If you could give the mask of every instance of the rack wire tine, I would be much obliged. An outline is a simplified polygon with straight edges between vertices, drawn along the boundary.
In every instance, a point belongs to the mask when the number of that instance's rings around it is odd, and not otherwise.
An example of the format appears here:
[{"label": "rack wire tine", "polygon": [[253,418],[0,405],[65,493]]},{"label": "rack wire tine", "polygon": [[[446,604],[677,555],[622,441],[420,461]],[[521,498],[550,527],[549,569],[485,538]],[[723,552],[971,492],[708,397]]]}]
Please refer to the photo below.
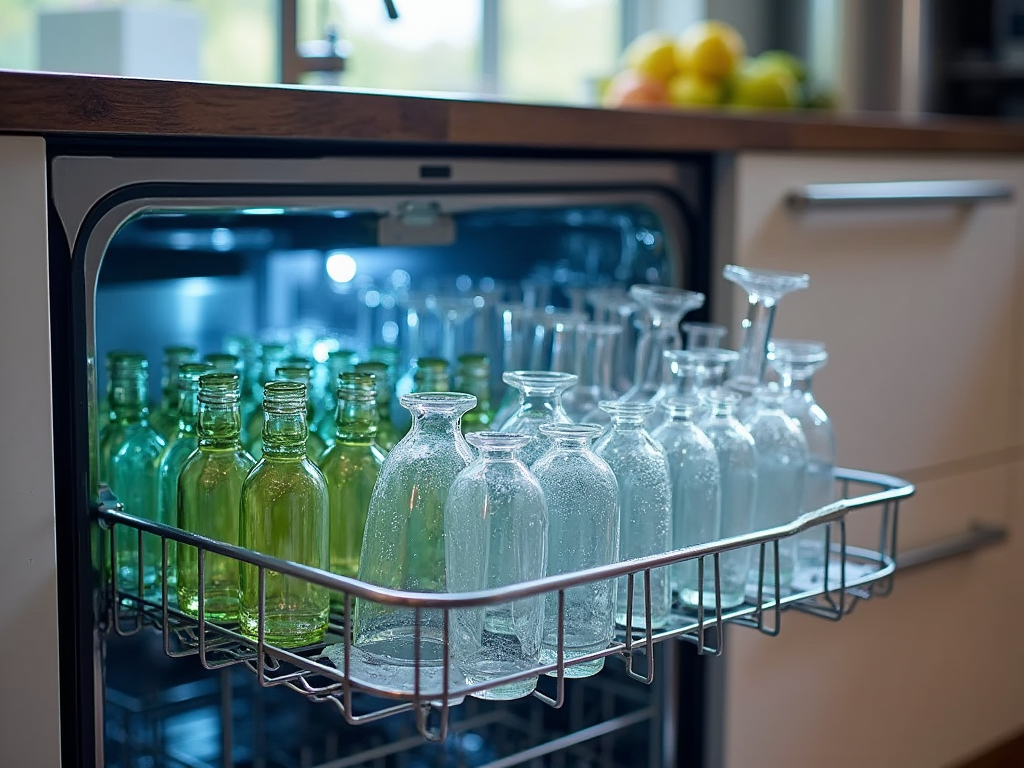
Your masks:
[{"label": "rack wire tine", "polygon": [[119,577],[116,538],[116,523],[111,525],[109,530],[110,546],[110,563],[112,598],[112,623],[115,633],[122,637],[129,637],[141,631],[143,624],[141,611],[137,606],[133,612],[133,627],[127,628],[121,624],[121,596],[119,586]]},{"label": "rack wire tine", "polygon": [[720,559],[720,553],[716,552],[713,556],[715,591],[715,606],[716,646],[714,652],[714,656],[719,656],[723,653],[724,637],[722,611],[721,588]]},{"label": "rack wire tine", "polygon": [[[635,644],[631,629],[627,633],[628,642],[626,647],[627,657],[627,674],[632,678],[650,685],[654,680],[654,660],[653,649],[654,643],[652,621],[652,604],[651,573],[650,569],[645,569],[643,573],[644,578],[645,634],[643,641],[647,657],[647,668],[646,675],[640,675],[633,670],[633,662],[635,655]],[[631,626],[632,618],[631,605],[627,605],[627,611]],[[628,596],[632,597],[632,588]]]},{"label": "rack wire tine", "polygon": [[343,680],[342,693],[343,701],[342,712],[348,724],[355,724],[352,708],[351,663],[353,625],[352,614],[352,598],[350,593],[344,591],[344,625],[342,635],[344,656],[343,663]]},{"label": "rack wire tine", "polygon": [[704,575],[705,568],[704,557],[702,556],[697,558],[698,562],[698,593],[697,616],[698,624],[697,651],[698,655],[704,655],[705,649],[704,603]]},{"label": "rack wire tine", "polygon": [[144,581],[145,577],[144,568],[144,532],[140,527],[137,531],[137,565],[136,582],[137,590],[136,595],[141,601],[145,596],[145,588]]},{"label": "rack wire tine", "polygon": [[162,603],[161,607],[162,615],[162,630],[164,651],[166,655],[171,656],[172,652],[170,648],[170,626],[167,587],[167,570],[168,548],[167,538],[162,537],[162,570],[163,574],[162,595]]},{"label": "rack wire tine", "polygon": [[763,614],[764,608],[764,592],[766,553],[766,545],[763,541],[759,546],[759,562],[756,617],[756,625],[759,631],[764,632],[764,618]]},{"label": "rack wire tine", "polygon": [[627,639],[626,647],[626,651],[631,655],[633,639],[633,624],[632,620],[633,616],[634,592],[635,573],[631,571],[627,576],[627,590],[626,601],[625,624],[625,631]]},{"label": "rack wire tine", "polygon": [[845,517],[839,520],[840,538],[840,579],[839,614],[837,618],[840,618],[851,610],[855,598],[847,593],[846,565],[847,567],[847,545],[846,522]]},{"label": "rack wire tine", "polygon": [[[413,639],[414,681],[413,686],[414,694],[414,698],[413,702],[418,708],[422,706],[421,695],[421,636],[422,632],[421,619],[421,607],[414,607],[414,635]],[[420,727],[419,712],[417,715],[417,726]],[[427,734],[421,730],[420,732],[423,737],[427,739]]]},{"label": "rack wire tine", "polygon": [[565,590],[561,588],[558,592],[558,609],[556,639],[556,695],[553,699],[537,689],[533,691],[532,695],[551,707],[559,710],[564,704],[565,681],[564,644],[565,639],[564,630],[564,614]]},{"label": "rack wire tine", "polygon": [[781,626],[781,587],[780,564],[780,539],[773,539],[772,541],[774,556],[774,590],[773,613],[773,626],[765,633],[771,636],[778,636]]},{"label": "rack wire tine", "polygon": [[257,656],[256,663],[258,667],[258,681],[261,686],[268,687],[271,683],[266,675],[265,665],[266,603],[266,575],[264,566],[258,566],[258,612],[257,641]]},{"label": "rack wire tine", "polygon": [[842,606],[836,604],[831,583],[831,555],[832,523],[827,523],[825,527],[826,531],[825,540],[823,583],[823,599],[831,611],[837,618],[842,616]]},{"label": "rack wire tine", "polygon": [[197,547],[197,576],[198,580],[197,587],[198,630],[199,640],[199,655],[202,666],[207,669],[213,668],[208,664],[206,649],[206,633],[205,598],[205,559],[206,549]]}]

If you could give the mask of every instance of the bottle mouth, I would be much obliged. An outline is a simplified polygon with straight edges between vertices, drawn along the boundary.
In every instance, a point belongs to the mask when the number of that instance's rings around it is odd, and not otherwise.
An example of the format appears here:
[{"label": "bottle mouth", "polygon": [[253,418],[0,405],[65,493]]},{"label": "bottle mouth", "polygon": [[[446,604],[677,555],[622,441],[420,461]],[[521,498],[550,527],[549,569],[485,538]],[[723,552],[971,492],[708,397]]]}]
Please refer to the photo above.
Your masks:
[{"label": "bottle mouth", "polygon": [[701,397],[709,403],[715,405],[729,405],[734,407],[742,401],[742,396],[738,393],[725,387],[714,387],[701,393]]},{"label": "bottle mouth", "polygon": [[791,393],[784,389],[775,382],[761,385],[755,389],[753,394],[757,402],[768,404],[777,404],[783,402]]},{"label": "bottle mouth", "polygon": [[608,323],[585,322],[577,326],[577,333],[587,334],[595,336],[608,336],[619,335],[622,331],[622,326]]},{"label": "bottle mouth", "polygon": [[710,366],[719,365],[729,365],[735,363],[739,358],[739,353],[735,351],[721,348],[707,348],[694,350],[693,352],[703,364]]},{"label": "bottle mouth", "polygon": [[599,407],[604,411],[613,417],[617,416],[621,418],[641,420],[655,411],[655,406],[649,403],[609,401],[599,401]]},{"label": "bottle mouth", "polygon": [[809,274],[767,269],[752,269],[736,265],[726,265],[723,269],[723,277],[727,280],[733,282],[752,295],[777,300],[793,291],[805,289],[809,286]]},{"label": "bottle mouth", "polygon": [[519,433],[481,432],[472,432],[465,436],[468,443],[482,451],[512,451],[524,447],[535,439],[534,435]]},{"label": "bottle mouth", "polygon": [[563,372],[519,370],[503,373],[502,378],[505,383],[518,388],[540,394],[551,394],[565,390],[575,385],[579,377],[575,374]]},{"label": "bottle mouth", "polygon": [[206,404],[218,405],[238,402],[240,398],[240,377],[235,373],[212,372],[214,373],[206,373],[199,377],[199,401]]},{"label": "bottle mouth", "polygon": [[691,415],[695,412],[702,406],[703,402],[700,397],[690,396],[673,396],[665,399],[660,404],[663,409],[670,414]]},{"label": "bottle mouth", "polygon": [[471,394],[454,392],[422,392],[405,394],[400,397],[400,404],[410,410],[418,410],[426,413],[451,414],[461,414],[475,407],[477,403],[477,398]]},{"label": "bottle mouth", "polygon": [[592,440],[602,433],[605,429],[600,425],[587,423],[579,424],[546,423],[539,426],[539,431],[544,435],[553,439],[581,439]]},{"label": "bottle mouth", "polygon": [[263,406],[265,411],[284,414],[300,411],[304,413],[306,408],[306,384],[298,381],[272,381],[264,385],[264,395]]}]

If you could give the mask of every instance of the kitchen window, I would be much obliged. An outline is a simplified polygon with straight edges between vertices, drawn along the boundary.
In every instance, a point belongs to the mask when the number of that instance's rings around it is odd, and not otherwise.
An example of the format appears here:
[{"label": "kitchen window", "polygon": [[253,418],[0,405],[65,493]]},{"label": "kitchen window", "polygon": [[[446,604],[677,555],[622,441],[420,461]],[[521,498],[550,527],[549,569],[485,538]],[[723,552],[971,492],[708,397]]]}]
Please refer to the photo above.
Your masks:
[{"label": "kitchen window", "polygon": [[[375,89],[493,94],[510,99],[538,102],[585,103],[593,101],[598,83],[615,72],[622,42],[624,0],[397,0],[397,20],[389,20],[382,0],[299,0],[299,40],[322,40],[328,27],[336,29],[347,50],[346,71],[340,75],[306,75],[305,82]],[[199,67],[201,80],[240,83],[270,83],[278,81],[278,0],[190,0],[174,3],[145,0],[0,0],[0,69],[39,69],[38,14],[47,12],[100,7],[192,8],[201,16],[203,27]]]}]

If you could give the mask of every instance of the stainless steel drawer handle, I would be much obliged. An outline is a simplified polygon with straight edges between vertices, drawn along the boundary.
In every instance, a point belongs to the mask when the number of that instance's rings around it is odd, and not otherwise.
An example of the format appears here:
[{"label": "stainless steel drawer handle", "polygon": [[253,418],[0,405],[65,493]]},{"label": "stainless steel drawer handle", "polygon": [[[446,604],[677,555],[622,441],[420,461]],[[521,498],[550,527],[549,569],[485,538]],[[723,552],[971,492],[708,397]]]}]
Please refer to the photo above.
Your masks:
[{"label": "stainless steel drawer handle", "polygon": [[958,536],[932,544],[901,553],[896,558],[898,572],[969,554],[985,548],[1003,543],[1009,536],[1007,528],[980,523],[974,523],[967,532]]},{"label": "stainless steel drawer handle", "polygon": [[961,204],[974,204],[987,201],[1004,201],[1014,199],[1014,190],[1010,185],[1001,181],[985,180],[937,180],[933,181],[917,181],[809,184],[789,192],[785,198],[791,209],[828,208],[859,206]]}]

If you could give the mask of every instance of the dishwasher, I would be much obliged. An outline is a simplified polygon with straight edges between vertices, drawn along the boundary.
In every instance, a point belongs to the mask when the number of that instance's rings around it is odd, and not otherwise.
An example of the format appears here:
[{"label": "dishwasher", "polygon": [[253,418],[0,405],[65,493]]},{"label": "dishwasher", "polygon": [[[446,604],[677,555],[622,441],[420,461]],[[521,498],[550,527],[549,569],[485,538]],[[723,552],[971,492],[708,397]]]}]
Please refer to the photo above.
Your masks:
[{"label": "dishwasher", "polygon": [[[634,307],[595,304],[602,290],[639,283],[682,287],[707,294],[707,303],[686,320],[707,320],[717,297],[712,289],[713,156],[698,154],[661,159],[342,154],[292,145],[155,153],[150,147],[49,140],[50,285],[26,285],[25,291],[50,291],[53,393],[56,508],[53,537],[57,550],[61,709],[58,719],[64,760],[78,766],[242,766],[343,768],[347,766],[710,766],[723,726],[717,667],[729,661],[725,630],[777,634],[783,612],[795,610],[837,621],[859,602],[892,589],[899,504],[914,488],[897,478],[854,470],[836,470],[838,501],[785,527],[607,568],[599,574],[569,574],[526,584],[528,594],[557,593],[582,580],[618,577],[633,580],[686,558],[717,571],[720,553],[744,544],[765,553],[812,524],[827,532],[830,553],[822,584],[787,594],[764,587],[737,609],[674,610],[667,626],[619,630],[599,676],[569,680],[560,653],[532,696],[512,702],[478,701],[446,678],[442,690],[397,692],[371,679],[361,679],[325,659],[323,645],[294,651],[247,641],[229,627],[184,615],[166,595],[135,592],[111,577],[110,544],[127,533],[166,567],[170,549],[181,544],[332,587],[350,600],[392,599],[369,585],[277,561],[134,516],[98,483],[98,438],[109,381],[103,360],[116,349],[138,349],[150,362],[150,397],[160,399],[163,349],[172,343],[208,353],[224,352],[238,338],[285,344],[323,365],[339,348],[387,357],[400,388],[417,356],[486,353],[493,404],[506,396],[501,373],[526,361],[549,366],[567,317],[590,313],[622,328],[608,366],[613,380],[629,380],[637,343]],[[486,595],[458,604],[458,595],[426,596],[419,609],[454,610]],[[349,650],[345,613],[332,614],[328,640]],[[512,306],[530,309],[533,323],[516,327]],[[853,512],[861,523],[847,536],[846,516]]]}]

